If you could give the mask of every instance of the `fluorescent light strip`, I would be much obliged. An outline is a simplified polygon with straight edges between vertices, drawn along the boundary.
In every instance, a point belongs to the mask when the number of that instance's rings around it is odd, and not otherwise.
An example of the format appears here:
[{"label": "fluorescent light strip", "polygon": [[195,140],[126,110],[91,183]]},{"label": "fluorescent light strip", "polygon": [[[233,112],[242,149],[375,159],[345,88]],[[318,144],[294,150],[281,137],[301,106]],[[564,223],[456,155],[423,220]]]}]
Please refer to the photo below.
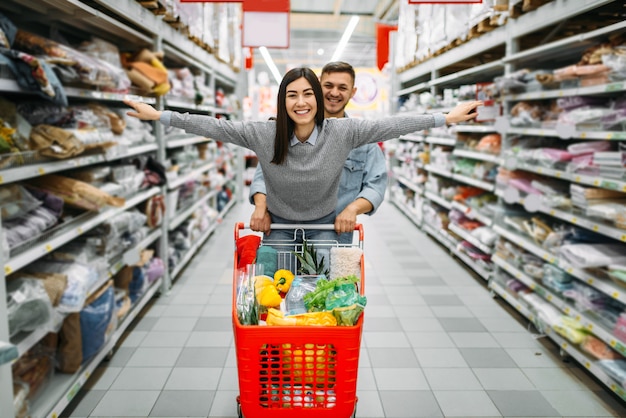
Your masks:
[{"label": "fluorescent light strip", "polygon": [[259,50],[265,61],[278,85],[280,85],[282,78],[270,54],[266,47],[262,46]]},{"label": "fluorescent light strip", "polygon": [[353,15],[350,20],[347,26],[331,59],[331,61],[337,61],[341,56],[347,44],[359,21],[359,16]]}]

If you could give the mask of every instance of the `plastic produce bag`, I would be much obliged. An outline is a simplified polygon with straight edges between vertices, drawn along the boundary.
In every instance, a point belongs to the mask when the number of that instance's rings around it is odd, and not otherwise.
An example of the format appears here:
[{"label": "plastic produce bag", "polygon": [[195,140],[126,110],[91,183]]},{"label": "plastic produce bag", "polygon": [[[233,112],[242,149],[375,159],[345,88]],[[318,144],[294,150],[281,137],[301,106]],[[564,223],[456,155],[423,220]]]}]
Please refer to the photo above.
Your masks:
[{"label": "plastic produce bag", "polygon": [[12,280],[7,283],[7,305],[9,325],[9,332],[11,337],[21,332],[30,332],[41,327],[51,324],[51,320],[53,312],[51,301],[41,281],[36,279],[20,279]]},{"label": "plastic produce bag", "polygon": [[255,265],[247,265],[247,266],[238,270],[238,279],[236,305],[239,322],[243,325],[258,325],[258,306],[256,301],[254,281],[255,273]]},{"label": "plastic produce bag", "polygon": [[308,312],[304,302],[304,295],[315,290],[318,279],[326,277],[323,275],[298,275],[294,280],[285,298],[285,306],[288,315],[293,315]]}]

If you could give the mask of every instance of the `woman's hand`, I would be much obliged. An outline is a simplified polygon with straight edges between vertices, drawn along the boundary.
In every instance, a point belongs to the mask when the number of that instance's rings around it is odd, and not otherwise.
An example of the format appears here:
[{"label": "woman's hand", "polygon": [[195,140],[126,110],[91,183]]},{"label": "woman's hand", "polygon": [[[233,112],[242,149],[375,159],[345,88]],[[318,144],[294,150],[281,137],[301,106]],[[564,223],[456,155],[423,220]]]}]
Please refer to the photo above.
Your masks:
[{"label": "woman's hand", "polygon": [[463,102],[458,105],[447,114],[445,116],[446,120],[446,124],[450,124],[455,123],[468,121],[472,119],[476,118],[477,114],[476,108],[485,104],[481,101],[472,101],[468,102]]},{"label": "woman's hand", "polygon": [[127,114],[129,116],[135,117],[142,120],[159,120],[161,115],[161,111],[156,110],[150,105],[145,103],[132,101],[125,98],[124,103],[135,110],[133,111],[128,111]]},{"label": "woman's hand", "polygon": [[271,217],[268,211],[263,207],[256,206],[251,216],[250,221],[250,229],[253,231],[263,232],[265,236],[269,237],[271,230]]}]

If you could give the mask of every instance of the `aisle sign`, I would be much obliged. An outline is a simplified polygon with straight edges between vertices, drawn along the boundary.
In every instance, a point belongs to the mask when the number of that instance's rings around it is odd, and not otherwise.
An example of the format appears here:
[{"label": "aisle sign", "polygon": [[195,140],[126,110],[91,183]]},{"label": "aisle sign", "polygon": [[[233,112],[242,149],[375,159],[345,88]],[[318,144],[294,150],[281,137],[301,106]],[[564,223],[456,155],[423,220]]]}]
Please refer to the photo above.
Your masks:
[{"label": "aisle sign", "polygon": [[242,47],[288,48],[290,36],[289,18],[290,12],[290,0],[179,0],[184,3],[218,3],[224,2],[235,3],[242,3],[243,18],[242,19]]},{"label": "aisle sign", "polygon": [[477,4],[481,4],[483,0],[408,0],[409,5],[410,4],[468,4],[472,3]]}]

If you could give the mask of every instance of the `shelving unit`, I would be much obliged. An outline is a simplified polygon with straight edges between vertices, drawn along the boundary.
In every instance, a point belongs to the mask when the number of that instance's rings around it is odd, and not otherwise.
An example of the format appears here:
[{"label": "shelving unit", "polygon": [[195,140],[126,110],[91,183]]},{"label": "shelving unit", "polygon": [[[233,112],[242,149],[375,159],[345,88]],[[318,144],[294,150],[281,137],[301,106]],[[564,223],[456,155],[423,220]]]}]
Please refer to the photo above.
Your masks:
[{"label": "shelving unit", "polygon": [[[441,94],[443,90],[481,82],[493,82],[496,77],[507,76],[526,68],[531,70],[558,69],[577,63],[585,51],[614,35],[626,35],[626,21],[619,21],[619,16],[623,16],[623,2],[599,0],[580,2],[553,0],[535,10],[508,20],[505,24],[394,75],[394,91],[397,96],[422,93]],[[613,141],[626,141],[626,130],[593,130],[588,127],[578,127],[560,122],[538,126],[512,126],[509,112],[519,101],[546,102],[576,96],[609,98],[623,97],[626,81],[616,80],[600,85],[543,89],[514,94],[504,94],[497,98],[504,113],[490,125],[480,124],[459,125],[448,130],[460,136],[456,143],[428,139],[430,132],[410,136],[434,145],[439,143],[451,147],[451,158],[463,158],[487,162],[507,170],[531,173],[542,178],[626,193],[626,180],[603,175],[592,175],[569,170],[561,166],[545,166],[534,161],[521,159],[512,149],[512,139],[518,137],[535,137],[546,141]],[[454,209],[492,229],[502,242],[509,242],[568,274],[626,308],[626,295],[623,287],[595,271],[575,267],[561,256],[556,249],[547,250],[531,239],[505,226],[500,213],[513,209],[530,217],[537,213],[556,222],[561,221],[610,238],[614,244],[626,243],[626,230],[610,223],[587,216],[581,211],[551,207],[538,195],[526,194],[511,186],[465,178],[448,169],[434,166],[432,161],[424,167],[429,175],[445,181],[469,184],[495,194],[498,199],[498,215],[487,215],[460,202],[445,199],[431,189],[423,193],[424,198],[441,208]],[[502,275],[514,278],[524,284],[542,299],[619,353],[626,354],[626,343],[613,335],[613,331],[602,324],[590,312],[581,312],[572,301],[564,297],[495,253],[492,257],[494,268],[488,277],[490,289],[536,325],[540,315],[495,279]],[[574,344],[568,341],[548,326],[541,330],[561,348],[563,354],[572,357],[622,399],[626,400],[626,390]],[[494,134],[502,135],[502,151],[498,156],[460,147],[461,137]],[[492,250],[471,240],[466,231],[451,222],[447,230],[438,230],[425,221],[420,227],[449,249],[454,245],[450,233],[468,241],[484,252]],[[397,157],[389,162],[395,167],[394,173],[404,173],[402,166],[407,161]],[[403,178],[395,176],[392,181],[407,184]],[[471,268],[480,274],[475,265],[463,260]],[[409,136],[397,139],[397,143],[407,142]],[[398,205],[409,218],[413,215]]]},{"label": "shelving unit", "polygon": [[[155,295],[168,292],[172,283],[219,225],[222,218],[236,203],[234,196],[220,211],[173,269],[168,268],[168,241],[170,232],[186,222],[204,204],[216,209],[218,192],[225,185],[235,192],[241,179],[233,173],[239,171],[237,154],[241,152],[226,144],[218,149],[214,146],[219,139],[188,136],[166,141],[163,129],[159,123],[153,125],[156,142],[136,145],[117,153],[107,151],[99,154],[83,155],[63,160],[25,163],[0,170],[0,185],[12,184],[53,173],[62,174],[67,171],[99,165],[108,165],[134,157],[151,157],[165,166],[170,153],[179,148],[207,144],[211,151],[204,162],[185,174],[169,180],[164,186],[145,188],[126,198],[123,207],[106,207],[99,211],[84,212],[7,255],[0,248],[0,261],[4,267],[1,278],[6,281],[7,277],[91,231],[116,216],[142,204],[154,196],[162,195],[165,202],[186,182],[197,181],[201,175],[215,173],[220,170],[225,174],[222,181],[210,185],[197,199],[178,211],[168,209],[160,226],[150,229],[141,241],[109,261],[106,271],[87,292],[93,294],[125,267],[137,260],[142,250],[152,247],[165,264],[165,272],[136,301],[98,353],[73,374],[55,373],[40,394],[30,402],[30,414],[34,417],[56,418],[61,414],[103,359],[110,354],[130,324]],[[99,37],[125,50],[138,50],[145,48],[164,51],[164,62],[167,67],[189,67],[194,74],[202,76],[208,89],[222,89],[228,94],[240,94],[238,70],[191,40],[186,34],[171,26],[136,1],[100,0],[37,0],[26,2],[7,0],[0,5],[0,11],[12,20],[18,28],[37,33],[55,28],[74,42]],[[214,105],[198,105],[191,100],[168,95],[158,98],[129,92],[124,94],[70,86],[63,87],[70,104],[96,102],[106,106],[123,107],[123,99],[129,99],[149,103],[157,108],[237,118],[238,114],[230,109]],[[20,356],[38,343],[48,332],[42,329],[9,338],[5,285],[0,287],[0,327],[0,341],[10,341],[16,346]],[[11,364],[0,365],[0,403],[3,417],[12,418],[13,390]],[[38,99],[36,95],[21,89],[15,79],[0,77],[0,92],[13,101]]]}]

